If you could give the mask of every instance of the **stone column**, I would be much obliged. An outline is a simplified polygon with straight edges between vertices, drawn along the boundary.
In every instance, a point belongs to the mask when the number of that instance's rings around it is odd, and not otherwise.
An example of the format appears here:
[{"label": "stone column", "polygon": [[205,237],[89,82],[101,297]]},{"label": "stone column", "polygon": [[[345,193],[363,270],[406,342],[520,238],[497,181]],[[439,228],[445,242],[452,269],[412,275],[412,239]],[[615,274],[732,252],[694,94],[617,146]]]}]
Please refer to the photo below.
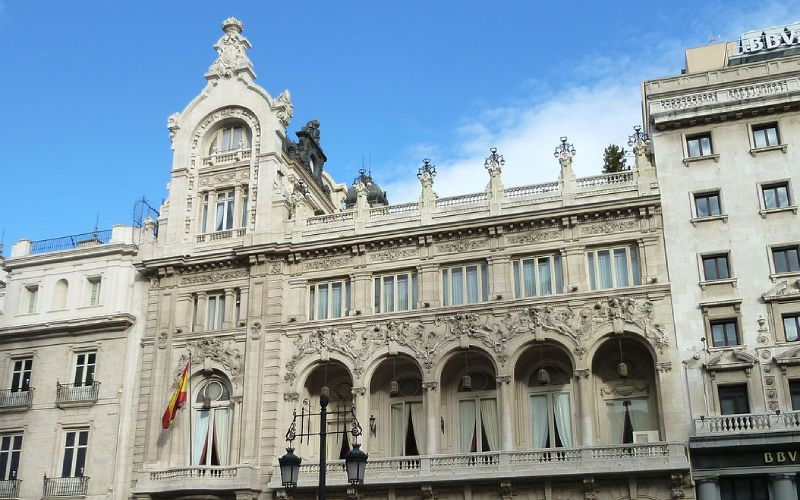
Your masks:
[{"label": "stone column", "polygon": [[592,386],[590,378],[590,371],[587,367],[583,369],[576,369],[574,372],[575,378],[578,383],[579,403],[579,422],[581,433],[581,446],[592,446],[593,442],[593,432],[592,418],[594,414],[591,403],[592,399]]},{"label": "stone column", "polygon": [[247,320],[248,316],[249,292],[248,288],[241,288],[239,294],[240,292],[240,306],[239,321]]},{"label": "stone column", "polygon": [[773,497],[777,499],[789,499],[797,497],[795,490],[794,475],[786,473],[776,473],[774,474],[770,474],[769,477],[772,487]]},{"label": "stone column", "polygon": [[513,394],[513,389],[511,383],[512,378],[511,375],[501,375],[496,378],[497,387],[499,399],[500,421],[501,422],[500,429],[501,434],[500,439],[501,450],[505,451],[509,451],[513,450],[514,435],[513,422],[513,417],[512,419],[514,401]]},{"label": "stone column", "polygon": [[439,395],[436,390],[437,386],[436,382],[430,381],[428,382],[423,382],[424,396],[424,408],[426,419],[426,447],[425,454],[430,455],[437,454],[439,449],[439,427],[437,424],[439,420]]},{"label": "stone column", "polygon": [[243,206],[242,189],[242,185],[237,185],[234,189],[234,201],[235,205],[233,227],[235,229],[241,227],[240,224],[242,217]]},{"label": "stone column", "polygon": [[204,320],[206,316],[206,296],[205,292],[197,292],[197,303],[196,312],[194,320],[193,331],[196,332],[201,332],[205,331],[205,324]]},{"label": "stone column", "polygon": [[720,495],[718,487],[718,477],[708,477],[706,478],[700,478],[696,480],[698,500],[720,500]]},{"label": "stone column", "polygon": [[221,325],[223,330],[231,329],[233,326],[234,315],[235,301],[234,290],[231,288],[225,288],[224,291],[225,300],[224,315],[222,325]]},{"label": "stone column", "polygon": [[190,294],[180,294],[178,297],[175,318],[175,328],[185,332],[188,330],[187,325],[191,326],[192,298]]}]

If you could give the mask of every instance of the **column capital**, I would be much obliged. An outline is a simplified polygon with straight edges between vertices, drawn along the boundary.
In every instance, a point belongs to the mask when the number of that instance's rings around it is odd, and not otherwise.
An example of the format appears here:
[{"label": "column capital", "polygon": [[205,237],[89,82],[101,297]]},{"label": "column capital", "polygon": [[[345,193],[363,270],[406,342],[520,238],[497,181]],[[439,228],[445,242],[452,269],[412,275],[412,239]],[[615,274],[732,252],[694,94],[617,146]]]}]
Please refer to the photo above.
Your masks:
[{"label": "column capital", "polygon": [[436,390],[437,386],[437,382],[433,381],[428,381],[426,382],[422,382],[422,388],[427,392],[432,392]]},{"label": "column capital", "polygon": [[794,480],[797,474],[793,474],[784,472],[778,472],[776,473],[769,473],[768,475],[771,481],[786,480]]},{"label": "column capital", "polygon": [[697,477],[693,480],[697,483],[718,483],[719,477],[717,476],[706,476],[702,477]]}]

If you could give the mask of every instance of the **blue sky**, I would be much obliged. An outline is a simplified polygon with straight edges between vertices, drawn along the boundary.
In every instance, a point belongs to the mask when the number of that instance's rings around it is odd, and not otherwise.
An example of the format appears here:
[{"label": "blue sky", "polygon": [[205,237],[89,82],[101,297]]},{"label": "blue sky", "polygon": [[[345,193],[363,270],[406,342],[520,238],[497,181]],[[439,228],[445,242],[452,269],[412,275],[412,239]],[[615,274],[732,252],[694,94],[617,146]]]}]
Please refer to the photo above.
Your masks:
[{"label": "blue sky", "polygon": [[491,146],[499,147],[507,162],[502,178],[507,186],[554,180],[558,165],[551,155],[560,135],[567,135],[577,148],[576,168],[580,176],[600,172],[602,148],[610,142],[624,143],[633,125],[640,122],[640,81],[681,71],[684,48],[705,44],[712,35],[734,40],[742,31],[800,21],[800,7],[786,2],[536,2],[532,1],[276,2],[110,2],[106,1],[54,2],[0,0],[0,43],[6,48],[0,89],[6,117],[0,124],[2,140],[0,218],[7,253],[19,238],[42,239],[92,230],[97,216],[101,228],[130,223],[135,200],[143,195],[158,205],[165,196],[172,156],[165,126],[167,115],[180,110],[205,86],[203,74],[215,57],[212,45],[220,37],[220,21],[231,15],[243,20],[258,83],[275,96],[288,87],[296,107],[290,133],[312,118],[320,119],[322,144],[329,159],[326,167],[339,182],[351,182],[364,157],[371,157],[373,177],[389,192],[390,203],[409,201],[418,197],[417,167],[425,156],[432,158],[440,173],[433,188],[441,195],[481,191],[488,180],[481,161]]}]

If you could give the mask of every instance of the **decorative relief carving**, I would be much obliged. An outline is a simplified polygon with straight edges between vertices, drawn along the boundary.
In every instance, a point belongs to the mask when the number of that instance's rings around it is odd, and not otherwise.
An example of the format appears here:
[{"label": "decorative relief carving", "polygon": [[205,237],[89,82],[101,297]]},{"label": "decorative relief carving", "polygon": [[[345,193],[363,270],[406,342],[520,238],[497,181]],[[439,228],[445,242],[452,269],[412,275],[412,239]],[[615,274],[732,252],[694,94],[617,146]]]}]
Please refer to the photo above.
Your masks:
[{"label": "decorative relief carving", "polygon": [[273,109],[277,111],[277,116],[284,127],[288,127],[288,126],[293,115],[294,109],[289,91],[288,90],[284,90],[273,102]]},{"label": "decorative relief carving", "polygon": [[305,270],[309,271],[312,270],[322,270],[350,265],[351,261],[350,257],[327,257],[322,259],[312,260],[305,263]]},{"label": "decorative relief carving", "polygon": [[286,392],[288,393],[284,393],[284,401],[289,402],[297,402],[299,399],[299,394],[296,392]]},{"label": "decorative relief carving", "polygon": [[220,271],[191,275],[181,276],[181,285],[192,284],[213,283],[242,278],[246,278],[249,272],[245,269],[234,269],[232,270]]},{"label": "decorative relief carving", "polygon": [[157,335],[157,346],[159,349],[163,349],[167,347],[168,341],[168,333],[164,331],[163,331]]},{"label": "decorative relief carving", "polygon": [[662,373],[669,372],[672,370],[672,362],[668,361],[666,362],[660,362],[656,363],[656,367],[657,371]]},{"label": "decorative relief carving", "polygon": [[437,388],[437,382],[433,381],[425,381],[427,382],[422,382],[422,388],[427,392],[435,391]]},{"label": "decorative relief carving", "polygon": [[252,71],[252,64],[247,55],[247,51],[251,46],[250,42],[242,35],[243,25],[239,20],[231,17],[223,21],[222,25],[224,33],[214,46],[218,56],[207,72],[207,76],[215,76],[229,78],[244,70],[248,70]]},{"label": "decorative relief carving", "polygon": [[532,231],[511,235],[508,238],[508,244],[514,245],[523,244],[532,244],[546,241],[550,241],[559,239],[563,236],[561,230],[547,230],[545,231]]},{"label": "decorative relief carving", "polygon": [[270,274],[278,274],[282,273],[282,262],[278,260],[275,260],[270,262]]},{"label": "decorative relief carving", "polygon": [[450,253],[455,252],[459,253],[487,247],[489,243],[487,239],[469,239],[465,240],[458,240],[441,244],[436,246],[436,251],[442,253]]},{"label": "decorative relief carving", "polygon": [[509,384],[511,381],[511,376],[509,375],[502,375],[496,377],[496,382],[498,385],[505,384]]},{"label": "decorative relief carving", "polygon": [[584,235],[608,234],[634,230],[638,229],[639,225],[638,221],[633,218],[628,219],[614,220],[608,220],[600,222],[595,222],[581,225],[580,230],[580,234]]},{"label": "decorative relief carving", "polygon": [[[232,383],[238,387],[242,382],[244,369],[244,362],[240,351],[228,342],[224,342],[219,339],[212,338],[187,343],[187,349],[191,355],[191,361],[194,366],[203,366],[207,359],[211,361],[216,362],[223,366]],[[173,388],[177,387],[177,382],[183,370],[190,358],[189,353],[184,353],[180,358],[176,367],[173,372]]]},{"label": "decorative relief carving", "polygon": [[366,393],[366,388],[364,387],[351,387],[351,392],[353,396],[364,396]]},{"label": "decorative relief carving", "polygon": [[178,121],[180,117],[180,113],[176,112],[169,116],[167,122],[167,126],[169,133],[170,144],[174,146],[173,142],[177,132],[180,128],[178,124]]},{"label": "decorative relief carving", "polygon": [[260,339],[261,335],[261,323],[257,321],[254,321],[250,328],[251,332],[251,339],[256,340]]},{"label": "decorative relief carving", "polygon": [[590,369],[586,368],[582,369],[575,369],[574,372],[574,377],[578,379],[583,378],[588,378],[590,374]]},{"label": "decorative relief carving", "polygon": [[368,259],[372,262],[377,262],[394,261],[402,259],[415,257],[419,255],[418,249],[414,247],[410,247],[408,248],[392,249],[375,252],[371,252]]}]

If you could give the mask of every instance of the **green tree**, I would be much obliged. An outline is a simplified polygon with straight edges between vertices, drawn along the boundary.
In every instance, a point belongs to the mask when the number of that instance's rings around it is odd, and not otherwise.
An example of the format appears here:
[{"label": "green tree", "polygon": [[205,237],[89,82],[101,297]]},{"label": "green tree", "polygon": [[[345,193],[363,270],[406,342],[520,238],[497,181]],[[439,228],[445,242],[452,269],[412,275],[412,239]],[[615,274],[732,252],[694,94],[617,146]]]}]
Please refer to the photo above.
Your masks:
[{"label": "green tree", "polygon": [[627,160],[625,157],[626,150],[614,144],[610,144],[604,151],[603,158],[603,164],[602,173],[606,174],[630,170],[630,167],[626,164]]}]

